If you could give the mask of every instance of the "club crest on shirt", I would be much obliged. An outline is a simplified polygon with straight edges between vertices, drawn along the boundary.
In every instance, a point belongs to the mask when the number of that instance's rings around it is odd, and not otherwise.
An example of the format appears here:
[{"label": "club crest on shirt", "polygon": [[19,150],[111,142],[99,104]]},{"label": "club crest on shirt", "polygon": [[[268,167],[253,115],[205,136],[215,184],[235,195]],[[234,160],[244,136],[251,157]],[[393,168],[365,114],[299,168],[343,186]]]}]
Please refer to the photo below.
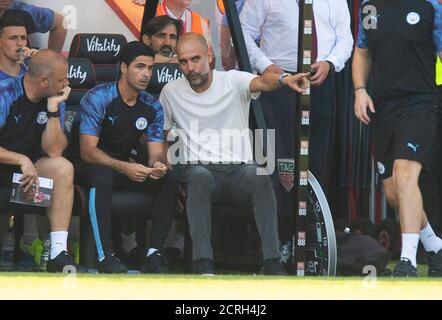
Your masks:
[{"label": "club crest on shirt", "polygon": [[45,124],[46,122],[47,124],[47,120],[48,120],[46,112],[42,111],[43,112],[39,112],[37,118],[37,123],[41,125]]},{"label": "club crest on shirt", "polygon": [[385,173],[385,167],[381,162],[377,162],[377,165],[379,174],[381,174],[381,175]]},{"label": "club crest on shirt", "polygon": [[141,118],[138,118],[135,125],[138,130],[142,130],[146,129],[146,128],[148,124],[147,120],[143,117],[139,117]]},{"label": "club crest on shirt", "polygon": [[409,14],[408,12],[407,19],[406,17],[408,23],[411,25],[416,25],[420,20],[420,15],[418,13],[414,12],[410,12]]}]

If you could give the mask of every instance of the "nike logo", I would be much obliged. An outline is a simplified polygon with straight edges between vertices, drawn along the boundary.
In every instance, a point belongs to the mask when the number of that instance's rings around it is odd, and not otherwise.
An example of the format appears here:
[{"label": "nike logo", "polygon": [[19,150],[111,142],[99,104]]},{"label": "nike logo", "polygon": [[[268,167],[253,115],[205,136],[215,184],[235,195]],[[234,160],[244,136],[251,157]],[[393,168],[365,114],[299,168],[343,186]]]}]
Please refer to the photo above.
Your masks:
[{"label": "nike logo", "polygon": [[23,115],[18,115],[14,116],[14,118],[17,125],[19,121],[19,120],[22,116]]},{"label": "nike logo", "polygon": [[420,145],[419,144],[415,145],[411,144],[413,143],[409,143],[408,142],[407,147],[411,148],[414,152],[415,154],[417,150],[417,149]]},{"label": "nike logo", "polygon": [[109,116],[108,118],[110,122],[111,120],[113,126],[114,124],[115,126],[115,120],[119,117],[117,116],[113,117]]}]

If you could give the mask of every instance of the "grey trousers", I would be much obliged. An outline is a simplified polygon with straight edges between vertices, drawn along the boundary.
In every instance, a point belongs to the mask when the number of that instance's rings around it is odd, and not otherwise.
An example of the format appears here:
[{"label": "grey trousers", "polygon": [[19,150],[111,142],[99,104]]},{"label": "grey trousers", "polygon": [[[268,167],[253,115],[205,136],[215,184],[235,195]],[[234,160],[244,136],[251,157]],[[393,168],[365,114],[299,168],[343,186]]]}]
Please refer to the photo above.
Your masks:
[{"label": "grey trousers", "polygon": [[279,241],[277,223],[277,209],[274,191],[268,176],[256,175],[256,165],[250,164],[219,164],[203,165],[199,164],[182,166],[182,180],[187,186],[187,215],[190,234],[193,244],[193,261],[204,258],[213,259],[213,252],[211,244],[211,205],[219,203],[235,206],[241,206],[253,203],[255,220],[262,245],[263,260],[280,258],[279,247]]}]

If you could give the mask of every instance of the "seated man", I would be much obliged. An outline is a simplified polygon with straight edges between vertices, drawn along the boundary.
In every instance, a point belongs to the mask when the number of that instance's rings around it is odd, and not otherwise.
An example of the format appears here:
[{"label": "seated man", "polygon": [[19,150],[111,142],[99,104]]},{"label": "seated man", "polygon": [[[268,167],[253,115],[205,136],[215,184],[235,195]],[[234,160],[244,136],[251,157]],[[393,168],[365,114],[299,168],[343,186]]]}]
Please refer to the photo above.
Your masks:
[{"label": "seated man", "polygon": [[49,32],[49,38],[48,47],[60,53],[63,48],[67,32],[63,25],[64,16],[48,8],[37,7],[18,0],[0,0],[0,17],[9,15],[11,13],[20,17],[26,22],[29,34],[36,33],[34,32],[43,33]]},{"label": "seated man", "polygon": [[[229,203],[237,205],[253,202],[255,218],[261,240],[265,274],[285,275],[286,272],[280,262],[279,243],[278,239],[276,202],[272,186],[268,176],[257,174],[257,167],[253,162],[248,131],[249,107],[252,98],[256,99],[261,91],[272,91],[283,85],[304,93],[298,82],[306,82],[306,74],[291,75],[285,74],[281,75],[269,74],[259,77],[248,73],[236,71],[224,72],[212,71],[209,66],[213,56],[203,36],[195,33],[189,33],[181,37],[177,47],[178,60],[184,77],[167,84],[160,95],[160,100],[165,112],[165,131],[171,130],[172,122],[176,122],[178,134],[184,150],[179,149],[184,161],[182,180],[187,184],[187,214],[190,233],[193,243],[193,271],[198,274],[213,274],[213,256],[211,244],[211,204],[218,202]],[[242,134],[247,131],[238,142],[234,133]],[[223,136],[230,133],[226,141],[220,141],[219,137]],[[168,155],[170,162],[177,162]],[[229,143],[233,137],[234,144]]]},{"label": "seated man", "polygon": [[38,51],[34,49],[30,49],[26,47],[27,43],[27,32],[24,21],[12,15],[0,20],[0,80],[12,79],[18,76],[23,76],[26,72],[27,68],[23,60],[33,55]]},{"label": "seated man", "polygon": [[[145,91],[150,79],[155,55],[151,48],[139,42],[129,42],[122,51],[120,61],[120,79],[116,82],[98,86],[89,91],[81,102],[80,118],[79,123],[74,124],[72,131],[73,139],[70,150],[76,171],[76,181],[90,189],[89,211],[95,238],[99,261],[98,270],[102,273],[123,273],[127,271],[126,265],[116,258],[111,237],[111,195],[113,190],[134,190],[155,194],[152,212],[152,233],[150,247],[147,251],[141,269],[142,273],[167,273],[168,269],[160,252],[165,241],[176,212],[177,202],[177,184],[171,173],[167,170],[163,142],[163,129],[164,115],[160,103]],[[149,161],[149,167],[136,163],[129,162],[131,150],[136,148],[137,143],[142,135],[146,137]]]},{"label": "seated man", "polygon": [[[179,69],[176,57],[176,45],[180,34],[181,26],[180,21],[166,16],[159,16],[152,19],[142,28],[141,37],[142,42],[151,47],[155,54],[154,63],[158,66],[154,66],[147,91],[154,96],[157,97],[166,83],[174,80],[182,74],[175,71]],[[137,224],[135,217],[132,219],[125,217],[121,220],[122,234],[122,247],[125,257],[121,259],[129,268],[138,269],[141,264],[144,257],[144,249],[140,250],[140,247],[137,242],[135,232]],[[172,232],[177,224],[173,221]],[[169,233],[168,240],[173,236]]]},{"label": "seated man", "polygon": [[[25,191],[34,186],[38,190],[38,176],[54,179],[54,186],[52,203],[47,212],[52,232],[50,233],[51,245],[50,259],[47,264],[47,272],[62,272],[65,266],[74,265],[66,250],[68,231],[73,203],[73,168],[70,162],[61,156],[67,144],[63,129],[64,104],[70,93],[67,77],[68,64],[63,56],[50,50],[42,50],[30,60],[28,72],[23,76],[8,80],[0,81],[0,186],[11,188],[13,172],[23,173],[21,184]],[[77,273],[85,270],[77,266]]]}]

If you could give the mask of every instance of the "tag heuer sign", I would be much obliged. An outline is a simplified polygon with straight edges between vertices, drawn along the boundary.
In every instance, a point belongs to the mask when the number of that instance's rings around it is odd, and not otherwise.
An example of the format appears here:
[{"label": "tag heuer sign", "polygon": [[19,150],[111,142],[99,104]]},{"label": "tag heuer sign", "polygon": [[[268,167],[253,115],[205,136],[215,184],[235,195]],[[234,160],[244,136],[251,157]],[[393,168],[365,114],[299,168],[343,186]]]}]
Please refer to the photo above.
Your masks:
[{"label": "tag heuer sign", "polygon": [[289,191],[293,188],[294,184],[294,159],[279,159],[277,160],[278,166],[278,170],[280,183],[282,184],[287,191]]}]

